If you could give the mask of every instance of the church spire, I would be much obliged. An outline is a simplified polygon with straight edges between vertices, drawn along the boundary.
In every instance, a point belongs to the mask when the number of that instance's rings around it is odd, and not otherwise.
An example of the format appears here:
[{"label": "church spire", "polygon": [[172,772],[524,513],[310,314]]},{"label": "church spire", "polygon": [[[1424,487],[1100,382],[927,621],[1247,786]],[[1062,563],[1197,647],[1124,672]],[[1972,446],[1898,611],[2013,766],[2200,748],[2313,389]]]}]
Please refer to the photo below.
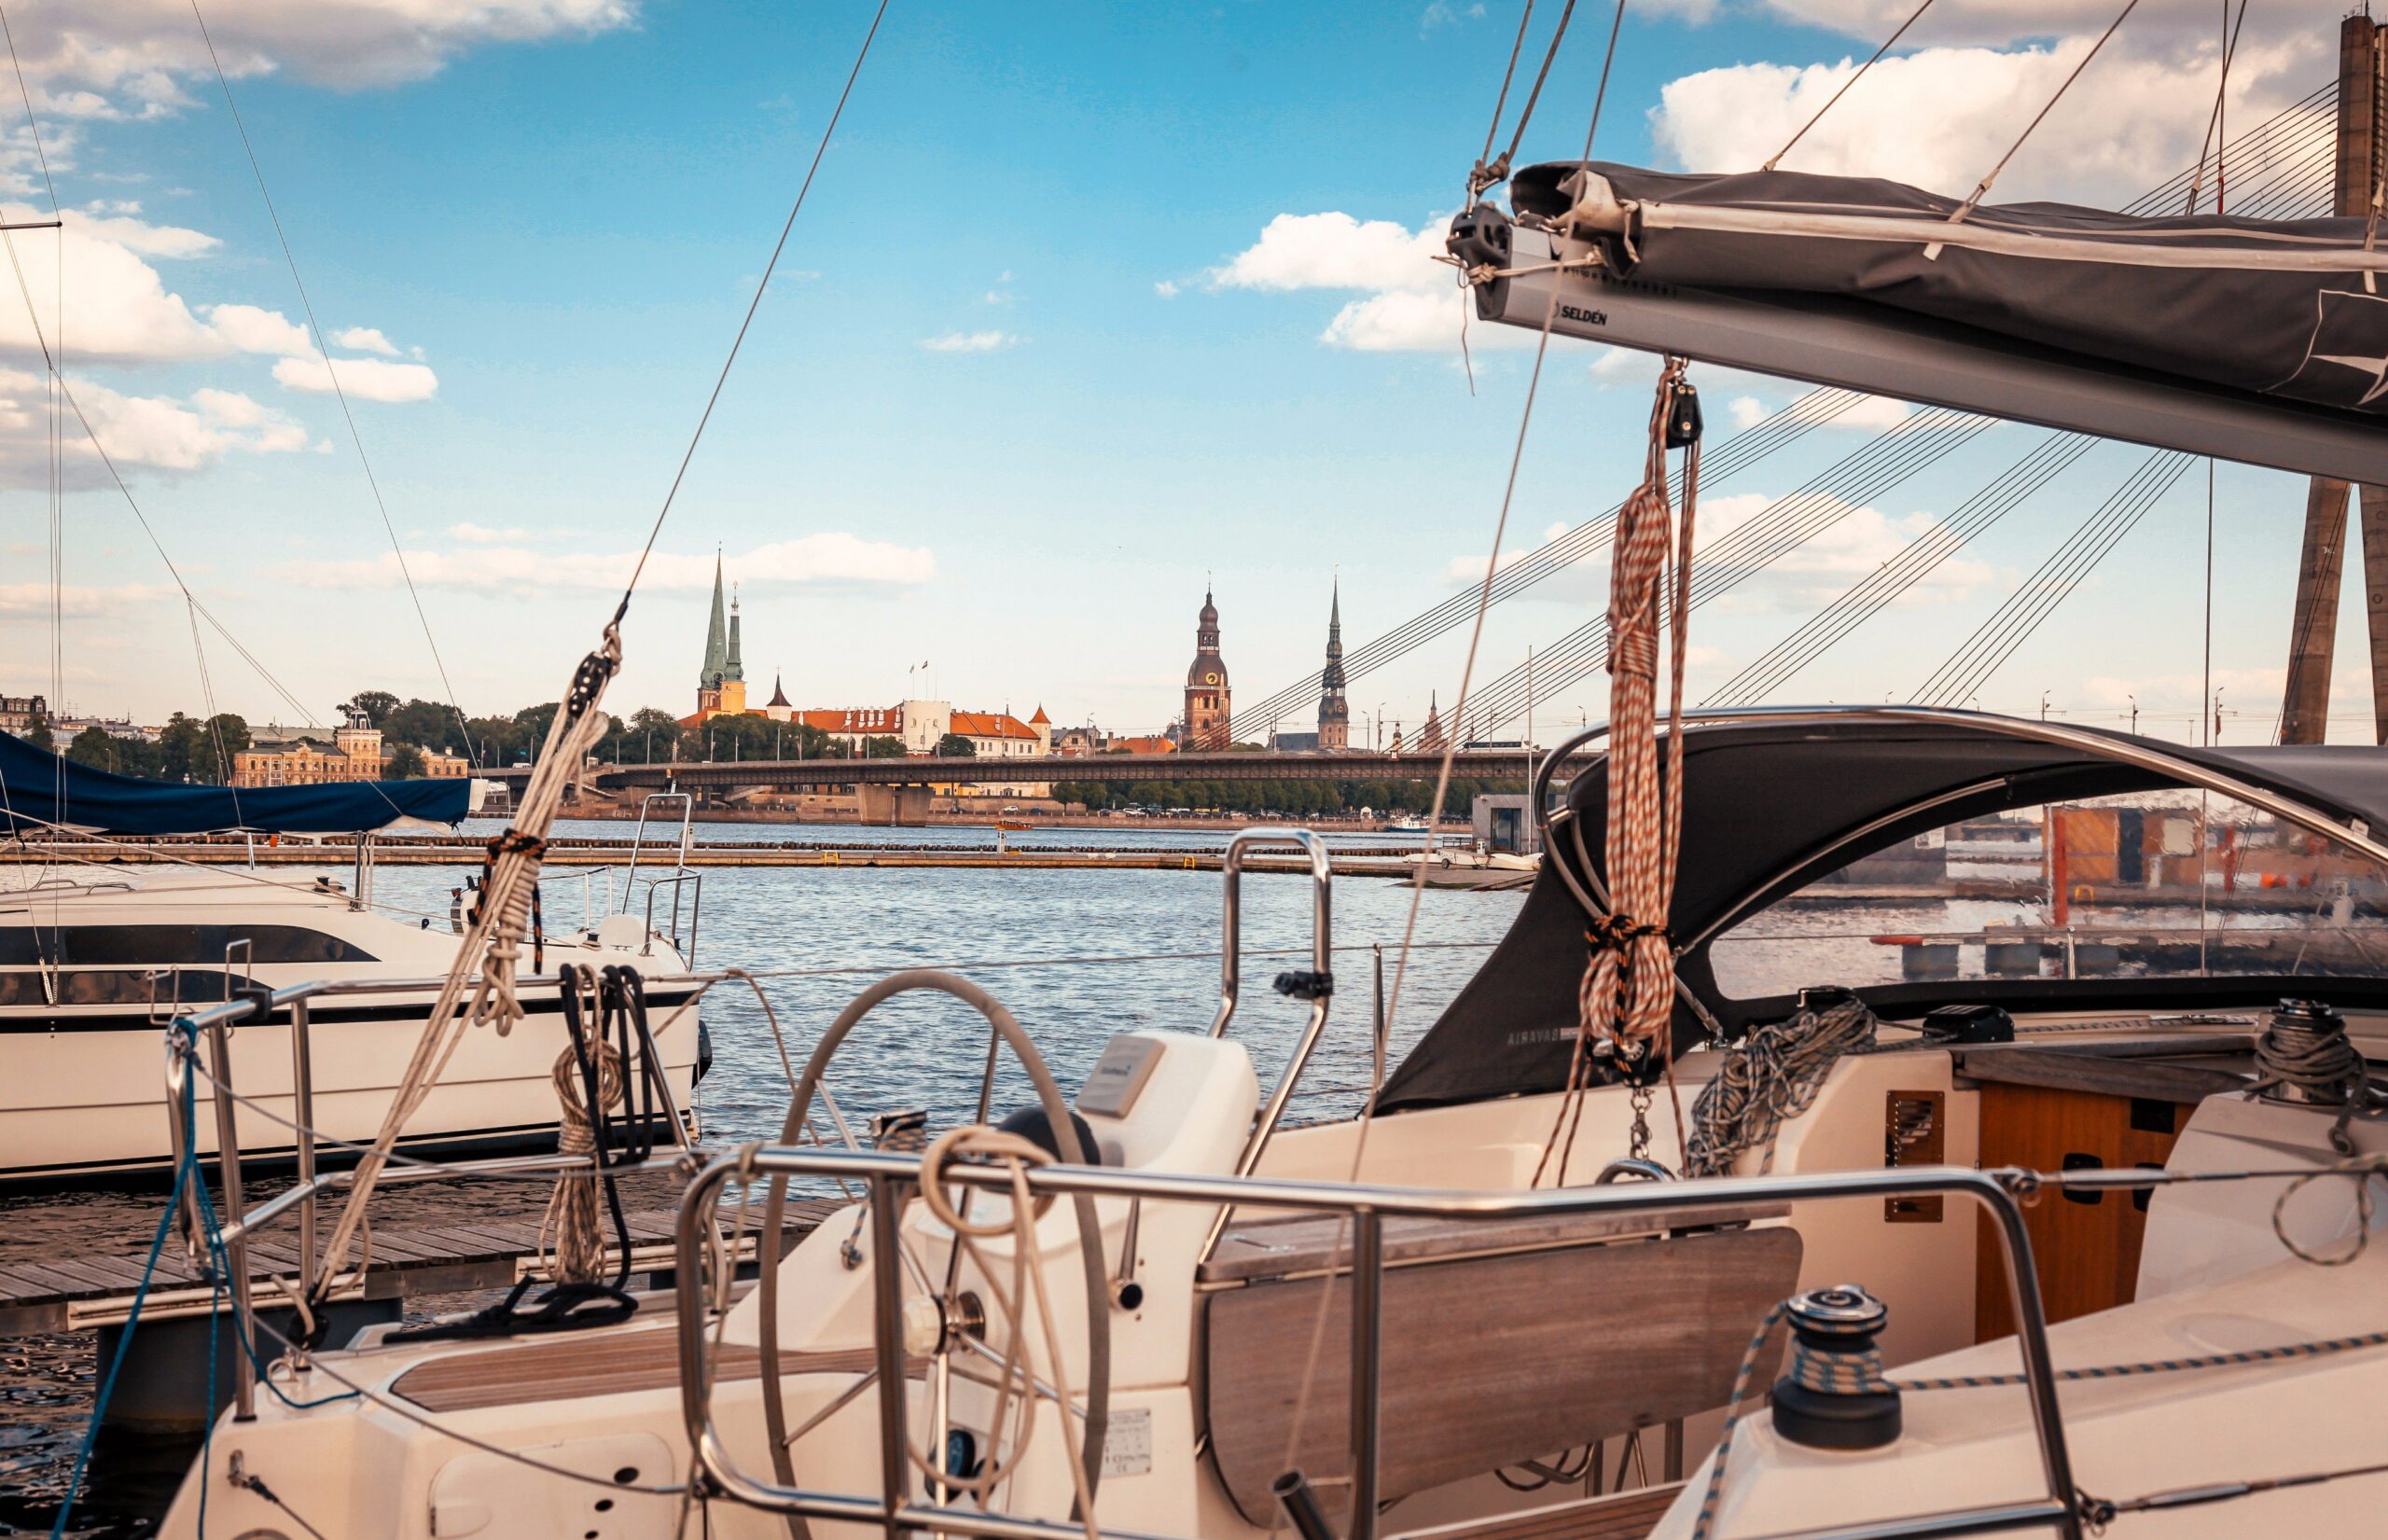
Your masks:
[{"label": "church spire", "polygon": [[716,688],[728,673],[729,658],[725,605],[724,581],[721,556],[717,549],[715,578],[713,590],[711,614],[704,658],[700,675],[700,690]]},{"label": "church spire", "polygon": [[1345,694],[1346,681],[1340,636],[1339,579],[1335,586],[1331,601],[1329,631],[1322,679],[1322,694],[1318,715],[1318,747],[1323,750],[1340,750],[1349,746],[1349,708]]},{"label": "church spire", "polygon": [[733,590],[729,612],[726,660],[723,674],[724,681],[743,682],[743,676],[741,654],[741,619],[739,601]]}]

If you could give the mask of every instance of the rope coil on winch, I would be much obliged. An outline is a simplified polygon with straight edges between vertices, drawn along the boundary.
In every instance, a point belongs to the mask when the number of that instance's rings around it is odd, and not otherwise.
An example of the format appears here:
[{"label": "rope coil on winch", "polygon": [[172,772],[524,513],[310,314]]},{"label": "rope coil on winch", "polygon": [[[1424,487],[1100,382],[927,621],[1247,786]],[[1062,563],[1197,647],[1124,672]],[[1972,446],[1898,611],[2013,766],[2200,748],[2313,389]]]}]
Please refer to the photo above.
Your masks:
[{"label": "rope coil on winch", "polygon": [[[560,1111],[559,1154],[594,1157],[600,1150],[596,1120],[625,1101],[624,1055],[604,1038],[597,979],[590,970],[569,969],[562,985],[568,1042],[550,1070]],[[561,1174],[542,1220],[537,1258],[552,1277],[562,1283],[595,1283],[602,1278],[605,1259],[599,1208],[600,1173],[593,1170]],[[594,1034],[585,1025],[581,1005],[596,1005]]]},{"label": "rope coil on winch", "polygon": [[[1565,1099],[1532,1185],[1558,1155],[1556,1180],[1562,1180],[1583,1092],[1597,1061],[1617,1077],[1645,1076],[1655,1061],[1672,1076],[1671,1021],[1674,998],[1673,947],[1664,926],[1671,909],[1681,828],[1681,728],[1688,591],[1698,492],[1700,414],[1683,357],[1669,355],[1655,392],[1644,480],[1618,512],[1613,546],[1608,662],[1612,676],[1604,861],[1610,912],[1587,926],[1590,953],[1578,993],[1579,1023]],[[1668,753],[1662,771],[1657,699],[1662,595],[1672,604]],[[1681,521],[1670,505],[1667,452],[1685,449]],[[1634,1157],[1645,1155],[1647,1089],[1636,1087]]]}]

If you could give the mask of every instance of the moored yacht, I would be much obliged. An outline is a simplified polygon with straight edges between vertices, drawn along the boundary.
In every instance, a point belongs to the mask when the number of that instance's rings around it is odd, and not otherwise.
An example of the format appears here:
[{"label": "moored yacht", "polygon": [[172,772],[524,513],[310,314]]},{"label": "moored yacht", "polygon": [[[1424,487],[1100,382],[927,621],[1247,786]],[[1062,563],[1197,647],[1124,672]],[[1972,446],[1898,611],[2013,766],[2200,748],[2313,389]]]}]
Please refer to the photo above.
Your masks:
[{"label": "moored yacht", "polygon": [[[75,1181],[164,1171],[173,1160],[156,1062],[160,1027],[176,1015],[249,987],[324,981],[340,990],[311,1009],[313,1126],[335,1140],[368,1141],[386,1109],[439,984],[460,955],[459,923],[448,914],[394,915],[369,904],[370,833],[390,827],[449,827],[468,814],[468,786],[459,780],[250,789],[145,783],[61,760],[13,739],[0,739],[0,792],[15,829],[141,837],[240,829],[262,835],[354,830],[366,853],[354,881],[228,866],[33,861],[0,868],[0,1183]],[[446,1153],[553,1143],[559,1112],[550,1072],[560,1046],[560,997],[549,990],[526,1002],[523,1029],[471,1036],[410,1130],[409,1149]],[[673,936],[651,932],[643,916],[616,912],[544,937],[544,967],[624,965],[657,977],[683,973],[687,962]],[[294,1117],[292,1026],[286,1014],[243,1029],[243,1064],[256,1066],[242,1093],[261,1099],[269,1117]],[[701,1057],[699,1024],[658,1011],[659,1042],[684,1107]],[[262,1140],[253,1152],[267,1160],[290,1156],[296,1140]],[[674,1006],[688,992],[661,989],[649,1005]],[[199,1118],[201,1145],[213,1148],[213,1118]]]}]

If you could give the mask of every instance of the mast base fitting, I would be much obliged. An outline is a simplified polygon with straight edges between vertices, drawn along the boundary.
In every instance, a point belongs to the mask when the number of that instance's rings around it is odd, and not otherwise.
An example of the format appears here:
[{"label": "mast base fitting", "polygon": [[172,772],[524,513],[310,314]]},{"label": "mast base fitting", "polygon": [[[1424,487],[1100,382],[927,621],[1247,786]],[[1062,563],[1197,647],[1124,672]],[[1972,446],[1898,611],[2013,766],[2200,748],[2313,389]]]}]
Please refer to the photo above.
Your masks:
[{"label": "mast base fitting", "polygon": [[[1873,1356],[1877,1336],[1887,1323],[1887,1311],[1881,1301],[1858,1285],[1847,1284],[1805,1292],[1792,1298],[1787,1311],[1798,1368],[1777,1380],[1772,1396],[1773,1430],[1785,1440],[1810,1448],[1848,1450],[1877,1450],[1897,1441],[1904,1431],[1901,1394],[1895,1388],[1880,1385],[1879,1359]],[[1817,1388],[1817,1382],[1840,1381],[1853,1388]],[[1879,1388],[1854,1389],[1870,1379]]]}]

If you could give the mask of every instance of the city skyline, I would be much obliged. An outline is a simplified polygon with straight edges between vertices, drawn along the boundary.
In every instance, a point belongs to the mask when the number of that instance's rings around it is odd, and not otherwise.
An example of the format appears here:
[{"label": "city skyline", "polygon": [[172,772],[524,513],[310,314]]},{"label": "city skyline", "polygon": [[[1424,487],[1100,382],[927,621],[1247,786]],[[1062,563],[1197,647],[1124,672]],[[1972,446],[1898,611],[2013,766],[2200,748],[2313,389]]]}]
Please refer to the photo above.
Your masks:
[{"label": "city skyline", "polygon": [[[1432,7],[1036,13],[1001,30],[892,12],[629,618],[612,711],[679,702],[717,552],[744,577],[747,658],[814,701],[895,700],[923,658],[942,697],[992,703],[1034,690],[1056,718],[1142,729],[1183,679],[1183,593],[1205,568],[1233,599],[1242,698],[1256,701],[1312,672],[1337,569],[1355,586],[1354,649],[1480,576],[1528,371],[1518,340],[1479,326],[1460,353],[1460,298],[1432,257],[1481,135],[1519,7]],[[9,216],[48,218],[53,183],[67,229],[14,237],[47,331],[65,252],[65,357],[79,397],[191,590],[319,721],[361,683],[494,713],[554,698],[614,601],[869,13],[866,6],[758,17],[704,5],[484,6],[504,26],[368,0],[303,33],[269,5],[215,18],[235,95],[321,324],[310,326],[203,51],[169,13],[109,0],[66,14],[32,7],[17,30],[49,173],[20,132],[0,145]],[[0,494],[20,511],[0,563],[5,686],[87,713],[152,717],[203,702],[182,594],[84,444],[66,440],[62,589],[47,581],[48,417],[31,322],[0,305],[0,353],[20,415],[0,428]],[[1760,160],[1887,32],[1878,7],[1849,0],[1673,0],[1628,14],[1599,153],[1659,165],[1729,167]],[[1790,162],[1964,189],[2111,17],[2056,0],[2018,21],[1981,3],[1937,8]],[[2189,477],[1982,692],[1985,707],[2068,714],[2187,737],[2199,722],[2205,478]],[[2120,35],[2082,93],[2132,132],[2090,134],[2069,104],[2015,160],[1999,194],[2117,203],[2195,160],[2214,78],[2211,28],[2167,16]],[[1900,700],[2123,475],[2131,451],[2105,445],[1798,680],[1784,699]],[[1692,693],[1727,679],[2029,445],[2031,430],[2007,427],[1861,508],[1696,620]],[[2263,738],[2278,707],[2303,493],[2297,479],[2224,465],[2215,476],[2214,649],[2228,742]],[[1631,487],[1652,364],[1556,343],[1500,561],[1600,513]],[[2335,12],[2290,7],[2250,16],[2229,110],[2250,123],[2327,78]],[[1588,562],[1492,613],[1477,685],[1599,614],[1606,568]],[[1896,419],[1902,409],[1874,401],[1702,499],[1713,538]],[[1465,630],[1350,684],[1351,730],[1459,696]],[[1592,98],[1598,39],[1570,38],[1522,154],[1573,154]],[[259,719],[300,714],[202,622],[214,702]],[[1716,437],[1793,398],[1796,386],[1698,368]],[[851,233],[915,218],[888,187],[952,187],[944,241],[883,243],[857,262]],[[2368,739],[2361,603],[2341,604],[2337,737]],[[1597,673],[1543,702],[1550,722],[1604,715]],[[381,522],[380,493],[441,654],[436,665]],[[1955,80],[1967,91],[1925,132],[1886,132]],[[346,387],[375,481],[361,470],[317,343]],[[57,677],[49,663],[53,597],[64,622]]]}]

